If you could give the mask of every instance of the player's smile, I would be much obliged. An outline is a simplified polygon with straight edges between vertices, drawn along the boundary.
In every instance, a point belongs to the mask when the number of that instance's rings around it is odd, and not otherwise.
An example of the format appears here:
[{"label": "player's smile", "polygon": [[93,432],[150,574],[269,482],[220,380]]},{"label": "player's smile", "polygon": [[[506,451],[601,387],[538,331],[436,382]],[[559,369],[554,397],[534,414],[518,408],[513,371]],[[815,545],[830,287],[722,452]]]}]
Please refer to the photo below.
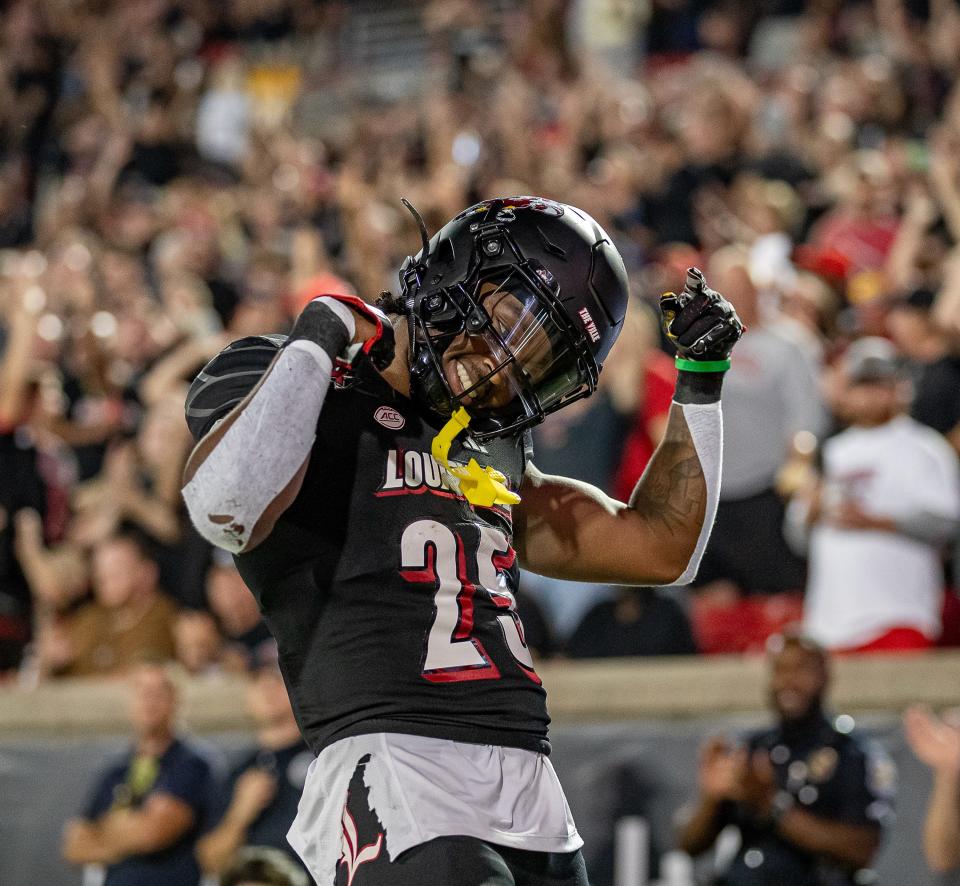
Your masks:
[{"label": "player's smile", "polygon": [[[483,342],[461,341],[459,337],[448,349],[443,361],[445,375],[452,391],[456,396],[461,396],[496,368],[498,362],[490,355],[476,354],[477,347],[483,348]],[[492,376],[488,381],[466,394],[463,401],[468,404],[493,408],[505,405],[514,397],[502,371]],[[467,340],[471,337],[461,336]]]},{"label": "player's smile", "polygon": [[[480,287],[484,306],[490,321],[488,329],[478,334],[460,333],[445,349],[442,359],[443,371],[451,391],[468,405],[492,409],[504,407],[516,397],[520,386],[511,366],[501,366],[508,358],[509,350],[504,350],[497,340],[508,341],[520,350],[513,354],[532,378],[542,377],[553,357],[548,334],[525,312],[522,300],[502,286],[487,281]],[[483,379],[499,367],[503,367],[482,384]]]}]

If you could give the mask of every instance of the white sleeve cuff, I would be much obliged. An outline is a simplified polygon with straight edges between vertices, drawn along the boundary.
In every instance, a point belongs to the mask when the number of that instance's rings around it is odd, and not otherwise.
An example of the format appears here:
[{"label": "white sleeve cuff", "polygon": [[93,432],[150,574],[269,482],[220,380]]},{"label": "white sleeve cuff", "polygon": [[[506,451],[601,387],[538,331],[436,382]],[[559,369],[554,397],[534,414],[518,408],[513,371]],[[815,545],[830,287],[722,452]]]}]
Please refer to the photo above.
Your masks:
[{"label": "white sleeve cuff", "polygon": [[719,401],[708,404],[678,404],[682,410],[693,441],[705,480],[707,495],[704,519],[694,551],[686,568],[674,584],[681,585],[688,584],[695,578],[712,530],[718,508],[721,480],[723,434],[721,405]]}]

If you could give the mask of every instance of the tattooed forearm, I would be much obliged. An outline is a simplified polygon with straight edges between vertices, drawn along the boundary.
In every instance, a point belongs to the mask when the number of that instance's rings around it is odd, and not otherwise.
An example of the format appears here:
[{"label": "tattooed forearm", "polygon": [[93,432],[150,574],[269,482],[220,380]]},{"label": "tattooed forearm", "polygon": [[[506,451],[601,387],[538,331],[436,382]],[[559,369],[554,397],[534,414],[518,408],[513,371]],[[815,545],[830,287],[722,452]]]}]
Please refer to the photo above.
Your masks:
[{"label": "tattooed forearm", "polygon": [[637,511],[660,523],[673,534],[693,529],[699,532],[698,514],[702,520],[706,499],[705,488],[699,462],[696,455],[673,461],[667,468],[659,465],[652,468],[644,483],[638,485],[631,499],[631,506]]},{"label": "tattooed forearm", "polygon": [[707,491],[701,465],[685,421],[680,410],[675,408],[671,416],[665,437],[631,496],[630,507],[646,518],[649,523],[662,526],[678,543],[688,540],[691,548],[695,545],[705,516]]}]

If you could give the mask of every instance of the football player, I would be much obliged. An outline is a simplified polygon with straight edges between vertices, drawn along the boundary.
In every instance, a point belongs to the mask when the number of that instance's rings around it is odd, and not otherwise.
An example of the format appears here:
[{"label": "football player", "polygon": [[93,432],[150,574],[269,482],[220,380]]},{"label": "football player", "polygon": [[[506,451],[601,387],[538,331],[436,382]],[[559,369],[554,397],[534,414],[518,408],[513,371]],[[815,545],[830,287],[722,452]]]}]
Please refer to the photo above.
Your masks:
[{"label": "football player", "polygon": [[529,570],[558,578],[641,585],[687,582],[693,577],[713,520],[720,485],[721,381],[742,326],[729,304],[691,268],[683,291],[660,300],[667,333],[678,349],[679,378],[666,436],[628,503],[616,502],[585,483],[541,474],[533,464],[529,429],[550,413],[595,391],[603,361],[620,331],[628,300],[623,260],[602,228],[582,210],[544,198],[522,197],[487,200],[460,213],[429,240],[421,220],[422,249],[400,269],[400,298],[384,296],[379,310],[356,298],[322,295],[307,305],[288,336],[258,336],[234,342],[201,371],[187,395],[187,421],[199,442],[188,462],[183,493],[196,528],[212,543],[231,551],[278,642],[280,663],[301,730],[315,755],[289,840],[321,884],[586,884],[580,838],[550,761],[545,698],[514,604],[519,560]]}]

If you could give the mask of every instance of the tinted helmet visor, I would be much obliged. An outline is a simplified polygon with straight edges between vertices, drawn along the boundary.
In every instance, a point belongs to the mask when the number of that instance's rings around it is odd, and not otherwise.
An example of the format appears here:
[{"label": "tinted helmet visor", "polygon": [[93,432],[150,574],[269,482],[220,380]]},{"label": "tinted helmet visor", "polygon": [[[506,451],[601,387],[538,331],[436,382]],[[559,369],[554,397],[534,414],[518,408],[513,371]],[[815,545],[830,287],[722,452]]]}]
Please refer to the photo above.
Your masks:
[{"label": "tinted helmet visor", "polygon": [[532,426],[563,405],[594,390],[597,378],[596,364],[555,303],[559,293],[549,287],[549,275],[541,276],[535,268],[512,265],[478,275],[473,281],[425,295],[417,319],[417,337],[428,354],[441,386],[436,392],[437,410],[446,413],[462,405],[476,418],[472,427],[477,437],[494,436]]}]

